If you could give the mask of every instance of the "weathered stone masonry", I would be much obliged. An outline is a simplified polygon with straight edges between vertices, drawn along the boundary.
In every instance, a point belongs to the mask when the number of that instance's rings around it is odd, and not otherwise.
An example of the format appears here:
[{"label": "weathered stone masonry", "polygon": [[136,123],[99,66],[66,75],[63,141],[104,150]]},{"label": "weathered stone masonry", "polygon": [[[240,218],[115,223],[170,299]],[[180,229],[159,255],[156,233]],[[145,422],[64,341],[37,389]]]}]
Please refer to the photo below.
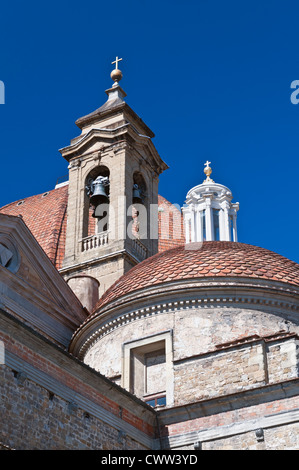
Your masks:
[{"label": "weathered stone masonry", "polygon": [[142,402],[127,393],[52,343],[8,315],[1,312],[0,329],[0,340],[5,344],[5,365],[0,365],[1,371],[0,394],[1,399],[0,406],[1,434],[0,441],[3,448],[24,449],[144,449],[153,447],[155,433],[155,412]]}]

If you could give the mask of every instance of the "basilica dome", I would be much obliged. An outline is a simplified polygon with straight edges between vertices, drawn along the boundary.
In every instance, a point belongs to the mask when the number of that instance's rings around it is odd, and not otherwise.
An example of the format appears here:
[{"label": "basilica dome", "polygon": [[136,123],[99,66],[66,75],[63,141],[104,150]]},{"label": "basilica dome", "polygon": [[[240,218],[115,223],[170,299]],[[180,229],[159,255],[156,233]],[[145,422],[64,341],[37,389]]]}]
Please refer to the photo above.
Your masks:
[{"label": "basilica dome", "polygon": [[[99,338],[110,333],[116,334],[117,329],[124,326],[125,336],[128,340],[129,324],[139,319],[146,325],[151,317],[155,319],[151,327],[144,326],[143,336],[153,328],[153,332],[166,326],[159,326],[158,315],[186,309],[185,318],[190,320],[190,311],[195,308],[197,318],[201,317],[203,308],[214,316],[216,312],[231,312],[232,319],[241,312],[245,315],[243,321],[249,324],[250,311],[260,311],[257,318],[254,313],[252,329],[259,333],[263,330],[266,321],[264,313],[268,312],[279,321],[286,311],[286,318],[296,325],[299,306],[297,302],[299,291],[299,264],[264,248],[238,242],[220,241],[208,241],[201,243],[196,242],[176,247],[157,254],[136,265],[111,286],[100,299],[92,312],[74,334],[70,349],[83,358],[90,346]],[[244,323],[242,325],[233,336],[243,335]],[[271,324],[269,331],[278,327],[274,321],[275,327]],[[232,339],[228,333],[227,340]],[[166,322],[165,316],[162,322]]]},{"label": "basilica dome", "polygon": [[139,291],[149,290],[163,284],[169,284],[201,278],[208,278],[221,281],[231,278],[254,278],[263,281],[273,281],[277,283],[293,286],[299,286],[299,265],[292,261],[276,253],[263,248],[238,242],[216,241],[199,243],[192,243],[180,246],[157,254],[137,265],[115,283],[102,297],[96,305],[95,312],[99,312],[109,304],[119,301],[125,302],[129,295],[137,295]]}]

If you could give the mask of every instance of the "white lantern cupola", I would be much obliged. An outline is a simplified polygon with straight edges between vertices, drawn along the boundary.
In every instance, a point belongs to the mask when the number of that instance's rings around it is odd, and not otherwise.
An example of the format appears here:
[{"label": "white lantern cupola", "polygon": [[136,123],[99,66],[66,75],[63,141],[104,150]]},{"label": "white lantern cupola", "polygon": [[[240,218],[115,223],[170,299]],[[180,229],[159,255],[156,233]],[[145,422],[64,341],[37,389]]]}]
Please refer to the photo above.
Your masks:
[{"label": "white lantern cupola", "polygon": [[185,204],[182,210],[184,218],[186,243],[218,240],[219,241],[237,241],[237,212],[239,209],[239,203],[231,203],[233,197],[231,191],[225,186],[214,182],[210,177],[212,170],[210,166],[211,162],[206,161],[204,171],[206,178],[202,184],[196,186],[189,190],[187,194]]}]

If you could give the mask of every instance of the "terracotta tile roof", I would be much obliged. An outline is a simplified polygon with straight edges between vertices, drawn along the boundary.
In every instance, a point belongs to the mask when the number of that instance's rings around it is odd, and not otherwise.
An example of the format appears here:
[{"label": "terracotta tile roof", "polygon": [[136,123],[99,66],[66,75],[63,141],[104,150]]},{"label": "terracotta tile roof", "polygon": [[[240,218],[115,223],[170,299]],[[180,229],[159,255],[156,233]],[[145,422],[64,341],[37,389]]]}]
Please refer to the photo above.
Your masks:
[{"label": "terracotta tile roof", "polygon": [[68,194],[68,186],[66,185],[42,194],[30,197],[8,204],[0,209],[0,213],[3,213],[16,216],[21,216],[31,232],[54,265],[59,269],[64,256],[66,221],[66,214]]},{"label": "terracotta tile roof", "polygon": [[[24,221],[36,239],[57,269],[61,268],[65,250],[65,242],[67,218],[68,190],[68,184],[42,194],[29,197],[22,200],[16,201],[0,208],[0,213],[3,213],[16,216],[22,216]],[[161,196],[159,196],[158,204],[160,209],[159,214],[159,251],[163,251],[184,243],[184,238],[182,220],[182,215],[179,209]],[[88,235],[92,235],[95,230],[95,220],[92,216],[92,208],[89,214],[89,220]],[[180,228],[177,232],[174,228],[179,226]],[[180,238],[175,238],[176,234],[180,234]]]},{"label": "terracotta tile roof", "polygon": [[120,297],[143,288],[171,281],[185,280],[190,278],[225,277],[233,277],[254,278],[281,282],[299,286],[299,264],[266,249],[246,244],[234,242],[223,242],[215,241],[213,242],[195,243],[174,248],[157,254],[137,265],[111,286],[99,301],[94,311],[98,310],[112,301]]},{"label": "terracotta tile roof", "polygon": [[185,244],[185,239],[184,231],[183,216],[181,210],[175,205],[171,203],[163,197],[159,195],[158,197],[159,217],[159,230],[158,251],[160,252]]}]

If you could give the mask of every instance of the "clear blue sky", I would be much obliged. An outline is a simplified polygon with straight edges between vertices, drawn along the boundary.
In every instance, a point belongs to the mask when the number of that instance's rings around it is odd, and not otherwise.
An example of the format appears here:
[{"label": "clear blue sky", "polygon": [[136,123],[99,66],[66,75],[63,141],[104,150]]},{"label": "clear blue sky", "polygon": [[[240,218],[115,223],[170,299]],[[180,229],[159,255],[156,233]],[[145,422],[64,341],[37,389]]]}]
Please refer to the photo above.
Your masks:
[{"label": "clear blue sky", "polygon": [[54,188],[57,179],[67,173],[67,165],[57,149],[69,145],[70,139],[81,133],[74,123],[76,119],[94,110],[106,101],[105,90],[111,86],[111,61],[117,56],[124,58],[120,65],[124,77],[121,84],[127,94],[127,102],[156,134],[154,142],[159,153],[170,167],[160,178],[160,194],[175,203],[182,205],[188,190],[203,180],[203,164],[208,158],[212,163],[214,180],[229,187],[240,204],[238,219],[239,241],[265,247],[299,262],[298,239],[299,106],[291,103],[291,82],[299,79],[299,2],[268,0],[232,1],[184,0],[68,1],[37,2],[29,1],[2,2],[0,40],[0,80],[4,82],[6,104],[0,105],[1,205]]}]

